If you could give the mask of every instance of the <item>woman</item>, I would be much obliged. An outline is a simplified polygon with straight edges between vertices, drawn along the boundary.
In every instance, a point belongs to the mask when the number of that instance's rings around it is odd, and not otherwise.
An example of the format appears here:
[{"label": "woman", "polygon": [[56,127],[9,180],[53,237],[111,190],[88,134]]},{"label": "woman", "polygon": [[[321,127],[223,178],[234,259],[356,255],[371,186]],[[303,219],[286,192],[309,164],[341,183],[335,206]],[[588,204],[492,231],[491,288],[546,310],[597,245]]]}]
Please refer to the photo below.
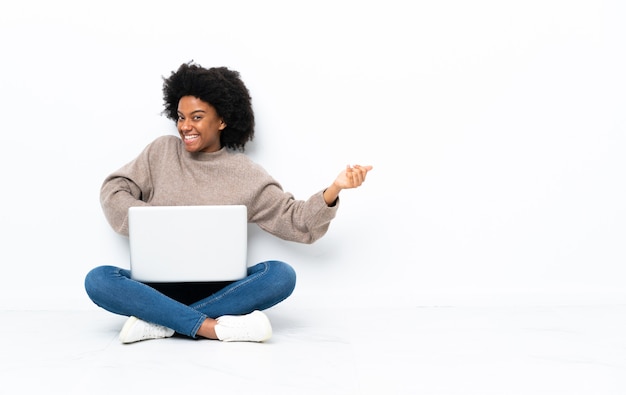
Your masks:
[{"label": "woman", "polygon": [[[282,190],[281,185],[243,153],[246,144],[254,136],[254,117],[249,92],[237,73],[224,67],[207,69],[193,63],[184,64],[164,80],[163,92],[166,116],[176,121],[179,136],[162,136],[148,145],[138,157],[106,178],[101,189],[101,202],[105,216],[115,231],[128,236],[128,207],[145,205],[208,205],[241,204],[247,206],[248,220],[281,239],[304,243],[312,243],[324,235],[338,208],[340,190],[361,186],[371,166],[349,166],[341,172],[330,186],[303,201]],[[130,343],[142,340],[169,337],[176,333],[193,338],[217,339],[224,341],[264,341],[270,338],[272,331],[270,322],[262,311],[282,301],[292,293],[296,279],[295,271],[285,262],[269,261],[251,266],[245,279],[224,283],[190,283],[146,284],[131,279],[129,270],[111,266],[101,266],[90,271],[85,280],[85,290],[94,303],[112,313],[129,316],[120,333],[120,342]],[[190,235],[190,242],[201,242],[198,235]]]}]

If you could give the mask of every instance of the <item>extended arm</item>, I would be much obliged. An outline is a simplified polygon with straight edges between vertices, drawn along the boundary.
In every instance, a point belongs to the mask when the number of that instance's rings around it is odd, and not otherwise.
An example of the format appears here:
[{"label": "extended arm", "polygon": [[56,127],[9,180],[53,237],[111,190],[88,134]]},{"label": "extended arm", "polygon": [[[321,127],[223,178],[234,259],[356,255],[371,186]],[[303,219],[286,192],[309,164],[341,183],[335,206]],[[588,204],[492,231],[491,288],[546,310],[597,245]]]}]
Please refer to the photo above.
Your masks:
[{"label": "extended arm", "polygon": [[365,180],[367,174],[374,166],[364,166],[356,165],[352,167],[349,164],[337,177],[333,183],[323,192],[324,200],[328,206],[332,206],[336,201],[341,190],[355,188],[359,187]]}]

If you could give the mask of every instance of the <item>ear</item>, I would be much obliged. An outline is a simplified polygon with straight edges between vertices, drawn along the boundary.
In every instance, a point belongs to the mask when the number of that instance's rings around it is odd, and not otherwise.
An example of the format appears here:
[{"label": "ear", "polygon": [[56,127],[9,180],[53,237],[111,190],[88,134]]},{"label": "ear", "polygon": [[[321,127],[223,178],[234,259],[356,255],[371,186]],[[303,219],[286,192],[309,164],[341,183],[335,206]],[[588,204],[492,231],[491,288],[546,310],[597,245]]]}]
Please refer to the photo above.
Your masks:
[{"label": "ear", "polygon": [[225,120],[221,119],[220,120],[219,130],[221,131],[225,129],[227,125],[224,121]]}]

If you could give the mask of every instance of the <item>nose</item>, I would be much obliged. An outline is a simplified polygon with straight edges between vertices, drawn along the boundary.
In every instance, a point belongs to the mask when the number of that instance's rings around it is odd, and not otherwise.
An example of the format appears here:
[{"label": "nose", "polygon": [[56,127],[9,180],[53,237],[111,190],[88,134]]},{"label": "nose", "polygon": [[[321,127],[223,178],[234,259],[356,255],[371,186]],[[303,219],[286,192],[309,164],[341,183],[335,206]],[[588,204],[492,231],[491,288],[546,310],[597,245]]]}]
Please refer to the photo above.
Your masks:
[{"label": "nose", "polygon": [[191,130],[191,126],[190,122],[187,119],[179,121],[180,122],[180,126],[181,130],[186,131],[187,131]]}]

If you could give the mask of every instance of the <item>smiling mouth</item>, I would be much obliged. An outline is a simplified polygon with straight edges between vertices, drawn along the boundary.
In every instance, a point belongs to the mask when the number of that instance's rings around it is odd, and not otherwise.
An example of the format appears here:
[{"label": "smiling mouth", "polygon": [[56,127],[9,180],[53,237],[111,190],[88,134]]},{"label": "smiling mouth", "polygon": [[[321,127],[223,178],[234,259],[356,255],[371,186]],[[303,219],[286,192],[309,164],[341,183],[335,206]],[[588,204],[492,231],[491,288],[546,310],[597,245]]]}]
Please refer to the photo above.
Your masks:
[{"label": "smiling mouth", "polygon": [[183,137],[184,141],[189,142],[196,140],[198,137],[199,139],[199,135],[186,135]]}]

